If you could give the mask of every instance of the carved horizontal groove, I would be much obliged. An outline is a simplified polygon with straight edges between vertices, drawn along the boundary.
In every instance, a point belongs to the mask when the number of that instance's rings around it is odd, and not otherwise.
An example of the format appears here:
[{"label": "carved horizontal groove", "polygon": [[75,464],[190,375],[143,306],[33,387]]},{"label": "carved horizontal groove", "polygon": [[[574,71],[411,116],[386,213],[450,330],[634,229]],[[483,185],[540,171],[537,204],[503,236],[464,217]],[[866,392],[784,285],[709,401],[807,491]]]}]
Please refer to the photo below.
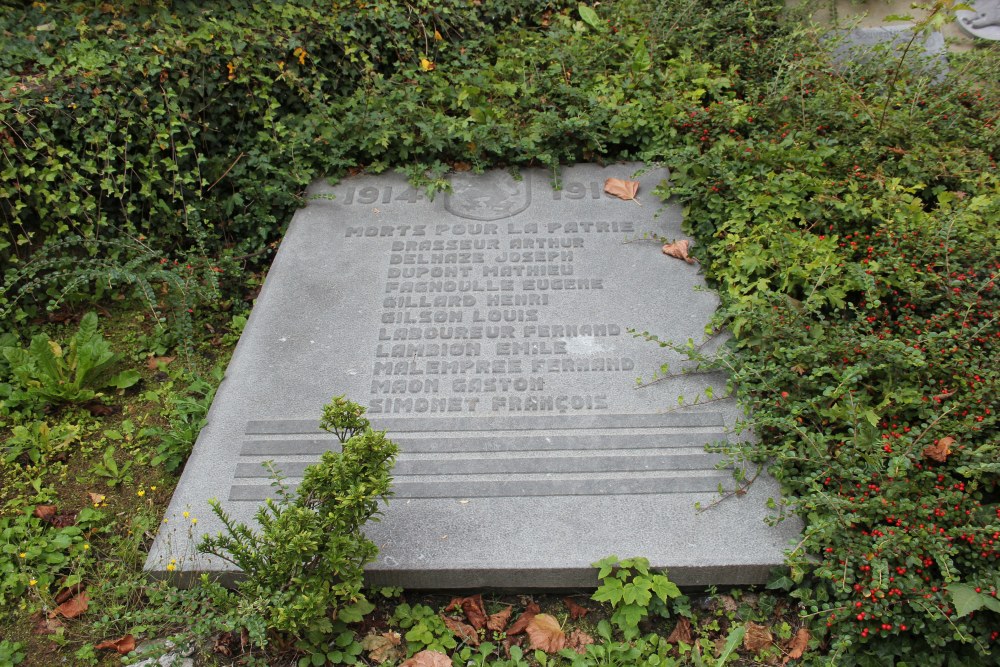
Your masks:
[{"label": "carved horizontal groove", "polygon": [[[584,477],[553,479],[530,479],[510,478],[463,482],[461,488],[439,481],[396,481],[393,485],[394,498],[449,498],[514,497],[536,496],[635,495],[684,493],[716,493],[720,486],[732,481],[731,475],[723,472],[705,471],[704,473],[688,472],[682,477],[663,474],[658,476],[596,477]],[[229,501],[260,501],[276,497],[275,488],[265,484],[231,486]]]},{"label": "carved horizontal groove", "polygon": [[[691,453],[669,454],[653,454],[626,456],[574,456],[552,457],[486,457],[421,460],[400,459],[392,471],[398,483],[401,477],[412,475],[442,475],[601,472],[623,472],[714,469],[715,465],[723,460],[723,456],[696,451]],[[275,461],[272,466],[285,477],[301,478],[310,463],[301,461]],[[265,478],[269,476],[269,471],[258,463],[239,463],[234,477],[241,478]]]},{"label": "carved horizontal groove", "polygon": [[[727,435],[716,427],[690,427],[666,433],[611,434],[547,435],[533,433],[510,435],[489,435],[469,437],[444,436],[432,437],[389,433],[389,437],[398,444],[404,453],[438,452],[443,453],[521,451],[650,449],[701,446],[710,442],[727,441]],[[247,440],[242,445],[241,456],[266,456],[319,455],[326,451],[339,448],[339,442],[332,437],[328,439]]]},{"label": "carved horizontal groove", "polygon": [[[369,415],[377,428],[391,433],[414,432],[527,430],[561,429],[578,430],[601,428],[618,428],[625,429],[648,428],[724,426],[723,415],[718,412],[677,412],[657,414],[602,414],[596,415],[576,414],[511,416],[500,414],[486,414],[474,417],[384,417],[380,415]],[[251,421],[247,424],[246,435],[311,435],[321,433],[317,420],[292,420]]]}]

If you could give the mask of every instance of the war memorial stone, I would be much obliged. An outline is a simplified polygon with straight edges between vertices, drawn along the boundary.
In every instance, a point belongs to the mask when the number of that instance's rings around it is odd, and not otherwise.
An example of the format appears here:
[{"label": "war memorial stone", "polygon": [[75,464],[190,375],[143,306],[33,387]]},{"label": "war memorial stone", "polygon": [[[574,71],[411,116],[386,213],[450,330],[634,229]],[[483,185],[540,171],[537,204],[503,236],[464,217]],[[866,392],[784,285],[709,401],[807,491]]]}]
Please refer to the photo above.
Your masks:
[{"label": "war memorial stone", "polygon": [[732,400],[707,400],[724,392],[725,376],[678,375],[639,388],[637,378],[651,379],[665,362],[674,374],[686,367],[684,357],[630,333],[647,331],[674,341],[702,341],[718,298],[705,287],[698,266],[665,256],[644,234],[682,239],[680,206],[662,206],[651,190],[669,175],[660,169],[639,176],[639,202],[614,198],[603,191],[606,178],[630,178],[640,165],[631,165],[567,167],[557,190],[548,171],[461,173],[452,177],[453,192],[430,199],[399,176],[364,176],[312,187],[313,198],[291,222],[170,506],[146,567],[163,576],[173,558],[178,572],[231,574],[230,565],[195,553],[199,534],[219,530],[207,502],[216,497],[235,518],[249,522],[261,501],[276,494],[263,463],[270,460],[293,487],[306,466],[338,442],[317,427],[323,405],[340,393],[367,406],[371,422],[400,445],[392,498],[381,521],[366,528],[381,554],[366,570],[372,584],[425,588],[561,588],[594,586],[597,574],[590,564],[610,554],[646,557],[682,585],[761,583],[798,536],[797,521],[765,525],[767,499],[779,495],[775,481],[762,475],[745,494],[720,500],[719,489],[734,489],[733,475],[705,445],[733,438],[739,410]]}]

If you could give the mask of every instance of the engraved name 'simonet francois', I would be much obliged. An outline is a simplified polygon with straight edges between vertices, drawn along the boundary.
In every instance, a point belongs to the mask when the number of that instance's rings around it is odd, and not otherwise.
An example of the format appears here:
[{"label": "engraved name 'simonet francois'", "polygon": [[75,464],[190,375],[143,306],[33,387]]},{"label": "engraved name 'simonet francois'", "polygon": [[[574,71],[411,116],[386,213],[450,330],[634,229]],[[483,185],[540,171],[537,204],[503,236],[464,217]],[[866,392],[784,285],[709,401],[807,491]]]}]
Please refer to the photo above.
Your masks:
[{"label": "engraved name 'simonet francois'", "polygon": [[[368,407],[371,414],[467,413],[484,412],[561,414],[610,410],[599,375],[633,371],[636,362],[623,356],[575,356],[571,343],[575,338],[597,339],[624,335],[620,323],[551,321],[551,307],[581,292],[604,290],[605,278],[579,275],[576,260],[593,249],[594,235],[627,234],[636,231],[632,221],[504,222],[455,222],[429,224],[346,225],[343,237],[352,242],[374,241],[383,244],[387,256],[372,371]],[[594,393],[563,393],[548,380],[569,373],[593,378]],[[410,191],[394,199],[390,191],[361,190],[349,203],[412,203],[418,200]],[[586,197],[590,190],[581,184],[572,184],[563,193],[568,199]]]}]

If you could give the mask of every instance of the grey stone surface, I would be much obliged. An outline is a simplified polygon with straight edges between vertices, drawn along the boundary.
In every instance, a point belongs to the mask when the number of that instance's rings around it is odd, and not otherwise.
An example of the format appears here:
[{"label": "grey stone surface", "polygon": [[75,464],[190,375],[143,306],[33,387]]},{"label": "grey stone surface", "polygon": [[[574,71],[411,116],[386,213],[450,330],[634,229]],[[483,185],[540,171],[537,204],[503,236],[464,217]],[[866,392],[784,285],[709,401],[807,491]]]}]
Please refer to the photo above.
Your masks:
[{"label": "grey stone surface", "polygon": [[[898,62],[913,34],[913,25],[905,23],[895,23],[874,27],[859,27],[849,31],[840,31],[833,52],[833,59],[845,67],[856,61],[866,62],[876,56],[889,58],[893,64]],[[907,54],[903,65],[915,66],[934,73],[940,79],[947,70],[947,54],[943,33],[933,32],[925,37],[918,37]],[[891,46],[891,50],[885,51],[887,45]]]},{"label": "grey stone surface", "polygon": [[982,39],[993,40],[1000,40],[1000,0],[979,0],[968,3],[973,10],[960,10],[956,12],[956,23],[969,34]]},{"label": "grey stone surface", "polygon": [[381,551],[367,572],[372,584],[421,588],[563,588],[595,585],[597,573],[589,565],[609,554],[646,556],[679,583],[693,585],[761,582],[799,532],[797,522],[765,526],[766,501],[779,493],[773,480],[761,477],[743,497],[731,497],[699,513],[694,503],[710,506],[734,481],[705,444],[731,439],[740,409],[728,399],[687,406],[710,386],[721,395],[727,378],[691,374],[637,388],[636,377],[649,378],[666,362],[674,373],[686,366],[682,356],[629,334],[630,328],[677,341],[700,340],[717,303],[694,266],[665,256],[643,234],[682,238],[680,206],[660,207],[651,190],[667,176],[665,169],[642,175],[638,204],[603,194],[606,177],[629,178],[640,165],[580,166],[564,169],[561,190],[553,190],[549,171],[527,170],[519,181],[502,171],[454,176],[453,193],[430,201],[398,176],[360,177],[313,188],[314,199],[294,216],[149,556],[147,568],[164,577],[173,559],[177,574],[232,573],[227,564],[195,553],[197,535],[220,528],[208,511],[208,499],[217,498],[238,519],[249,520],[262,499],[276,495],[262,463],[271,460],[294,487],[305,466],[338,442],[316,426],[323,405],[338,394],[367,405],[373,426],[386,430],[402,449],[394,474],[394,495],[381,522],[366,529]]}]

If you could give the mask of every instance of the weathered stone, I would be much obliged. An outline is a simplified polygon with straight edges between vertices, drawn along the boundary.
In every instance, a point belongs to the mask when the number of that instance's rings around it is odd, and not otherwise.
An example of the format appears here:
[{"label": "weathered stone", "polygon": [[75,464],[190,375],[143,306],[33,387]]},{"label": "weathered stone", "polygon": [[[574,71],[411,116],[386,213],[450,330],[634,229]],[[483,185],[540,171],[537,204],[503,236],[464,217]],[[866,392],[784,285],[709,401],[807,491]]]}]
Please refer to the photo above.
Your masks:
[{"label": "weathered stone", "polygon": [[969,34],[982,39],[993,40],[1000,40],[1000,0],[978,0],[967,4],[971,6],[971,10],[960,10],[956,12],[956,23]]},{"label": "weathered stone", "polygon": [[[561,190],[552,189],[550,172],[529,169],[520,181],[504,171],[454,176],[453,193],[430,200],[399,176],[360,177],[313,188],[314,199],[294,216],[168,511],[146,567],[162,575],[173,557],[178,573],[227,572],[227,564],[195,554],[197,534],[220,528],[208,511],[208,500],[217,497],[236,518],[248,521],[263,498],[276,496],[262,463],[271,460],[293,486],[306,466],[337,441],[316,427],[323,405],[339,393],[368,406],[373,427],[387,430],[400,447],[392,499],[381,522],[365,529],[380,548],[379,560],[367,569],[372,584],[422,588],[561,588],[594,585],[597,573],[589,564],[609,554],[646,556],[656,566],[668,566],[672,580],[689,585],[762,582],[798,532],[798,523],[765,526],[766,499],[777,494],[775,482],[762,476],[743,497],[731,497],[700,513],[694,503],[709,505],[734,484],[730,471],[716,469],[722,456],[704,451],[706,443],[729,440],[741,412],[731,400],[708,400],[724,393],[725,376],[678,373],[690,365],[682,355],[631,334],[646,331],[677,342],[702,341],[718,298],[705,288],[697,266],[662,255],[656,238],[681,239],[681,209],[674,203],[661,209],[652,189],[668,176],[663,169],[642,176],[637,203],[604,194],[605,178],[629,178],[638,165],[587,166],[564,169]],[[667,362],[672,376],[639,389],[635,378],[650,379]]]}]

